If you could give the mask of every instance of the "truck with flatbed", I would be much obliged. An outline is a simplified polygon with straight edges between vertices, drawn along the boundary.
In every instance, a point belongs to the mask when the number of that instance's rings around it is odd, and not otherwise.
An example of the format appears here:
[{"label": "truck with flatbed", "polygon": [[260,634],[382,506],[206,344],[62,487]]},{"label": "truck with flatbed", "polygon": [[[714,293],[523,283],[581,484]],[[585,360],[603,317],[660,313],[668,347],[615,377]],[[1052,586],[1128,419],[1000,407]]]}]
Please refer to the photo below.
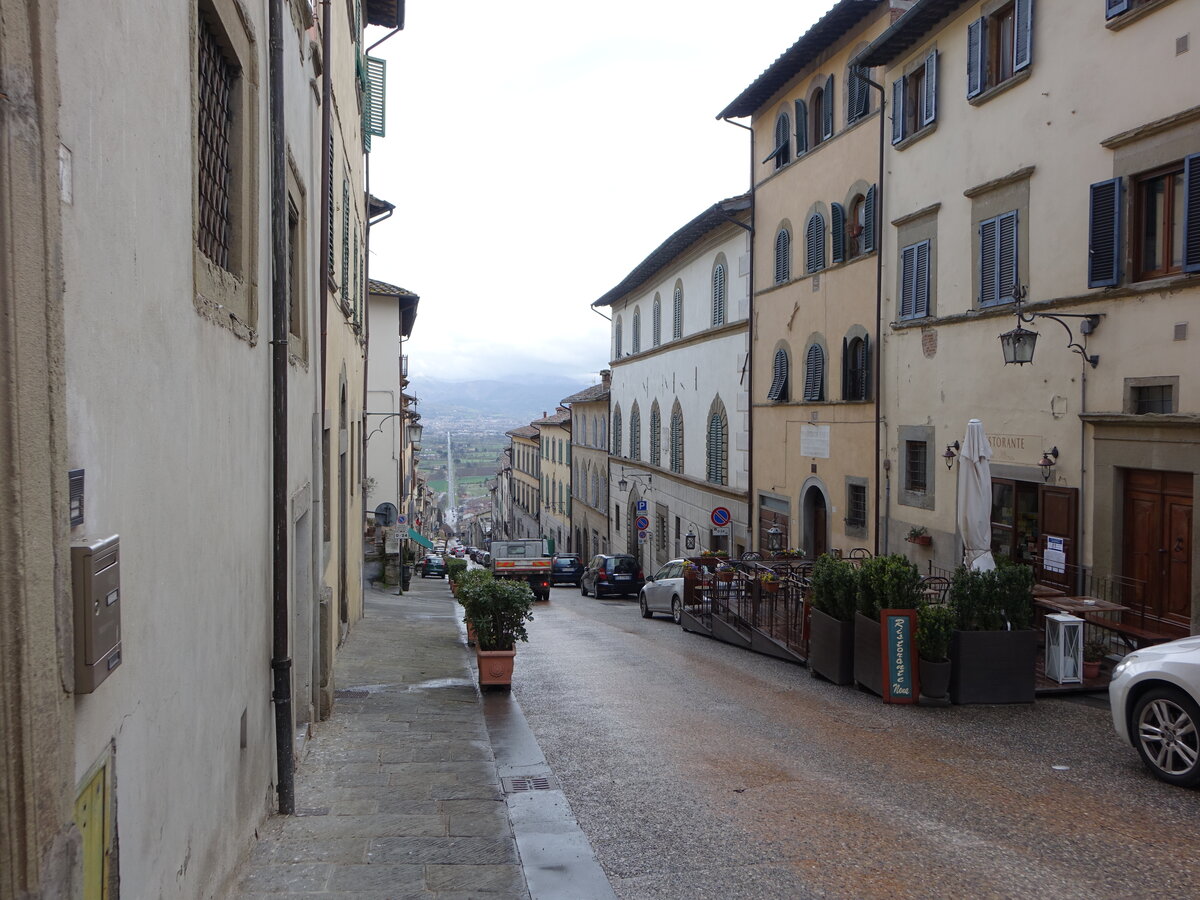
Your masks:
[{"label": "truck with flatbed", "polygon": [[495,578],[526,581],[537,600],[549,600],[551,581],[551,559],[546,539],[520,539],[516,540],[493,540],[490,547],[491,557],[490,568]]}]

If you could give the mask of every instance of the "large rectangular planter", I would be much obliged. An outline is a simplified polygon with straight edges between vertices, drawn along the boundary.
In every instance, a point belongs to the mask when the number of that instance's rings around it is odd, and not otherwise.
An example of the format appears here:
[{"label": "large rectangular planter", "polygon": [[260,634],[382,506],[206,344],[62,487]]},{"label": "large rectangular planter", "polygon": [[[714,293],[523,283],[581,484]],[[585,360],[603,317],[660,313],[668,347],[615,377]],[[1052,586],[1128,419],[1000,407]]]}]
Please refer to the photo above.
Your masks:
[{"label": "large rectangular planter", "polygon": [[956,704],[1033,703],[1035,696],[1035,669],[1037,649],[1037,633],[1031,629],[1011,631],[952,631],[950,651],[952,666],[949,697]]},{"label": "large rectangular planter", "polygon": [[841,621],[814,608],[811,612],[809,652],[808,663],[811,671],[838,685],[846,685],[853,683],[854,635],[854,625],[852,621]]},{"label": "large rectangular planter", "polygon": [[881,639],[881,624],[856,612],[854,627],[854,680],[858,685],[871,691],[877,695],[882,696],[882,661],[883,653]]},{"label": "large rectangular planter", "polygon": [[516,651],[491,651],[481,650],[477,646],[476,650],[479,684],[484,687],[493,686],[511,686]]}]

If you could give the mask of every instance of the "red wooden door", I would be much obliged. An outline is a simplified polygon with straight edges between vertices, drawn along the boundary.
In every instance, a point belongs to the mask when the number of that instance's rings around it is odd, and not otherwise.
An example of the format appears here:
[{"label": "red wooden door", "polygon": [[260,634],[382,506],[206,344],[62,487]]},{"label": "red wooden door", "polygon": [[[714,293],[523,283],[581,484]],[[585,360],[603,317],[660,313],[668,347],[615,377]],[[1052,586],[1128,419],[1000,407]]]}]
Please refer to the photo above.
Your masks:
[{"label": "red wooden door", "polygon": [[1123,574],[1137,582],[1124,599],[1146,627],[1155,628],[1168,635],[1185,636],[1190,633],[1191,612],[1192,496],[1192,475],[1185,473],[1127,470],[1125,483]]}]

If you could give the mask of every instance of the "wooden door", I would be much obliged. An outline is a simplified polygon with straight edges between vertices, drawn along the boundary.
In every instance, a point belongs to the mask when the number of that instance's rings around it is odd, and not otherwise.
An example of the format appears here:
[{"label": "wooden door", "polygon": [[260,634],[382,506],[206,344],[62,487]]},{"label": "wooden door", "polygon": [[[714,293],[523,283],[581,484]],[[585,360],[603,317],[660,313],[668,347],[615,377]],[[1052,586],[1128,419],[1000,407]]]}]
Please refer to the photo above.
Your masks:
[{"label": "wooden door", "polygon": [[1062,538],[1066,561],[1066,571],[1061,573],[1046,570],[1040,563],[1036,570],[1037,580],[1041,583],[1055,586],[1070,594],[1076,593],[1077,555],[1077,517],[1078,489],[1042,485],[1038,486],[1037,537],[1039,551],[1038,558],[1042,558],[1047,545],[1047,537]]},{"label": "wooden door", "polygon": [[1168,635],[1185,636],[1190,633],[1191,612],[1192,500],[1192,474],[1128,469],[1126,473],[1123,524],[1123,574],[1136,583],[1125,594],[1125,601],[1143,626],[1157,629]]}]

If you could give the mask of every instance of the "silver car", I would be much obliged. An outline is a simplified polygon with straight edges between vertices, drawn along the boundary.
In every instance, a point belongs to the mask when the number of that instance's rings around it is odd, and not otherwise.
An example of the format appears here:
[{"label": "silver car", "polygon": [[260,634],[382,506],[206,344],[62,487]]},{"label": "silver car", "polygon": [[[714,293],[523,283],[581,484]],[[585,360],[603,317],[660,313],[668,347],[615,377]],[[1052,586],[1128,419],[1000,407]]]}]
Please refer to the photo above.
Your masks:
[{"label": "silver car", "polygon": [[639,595],[639,603],[642,616],[649,619],[655,612],[670,613],[674,622],[678,625],[681,621],[682,603],[684,594],[683,559],[675,559],[664,564],[657,573],[647,580]]}]

